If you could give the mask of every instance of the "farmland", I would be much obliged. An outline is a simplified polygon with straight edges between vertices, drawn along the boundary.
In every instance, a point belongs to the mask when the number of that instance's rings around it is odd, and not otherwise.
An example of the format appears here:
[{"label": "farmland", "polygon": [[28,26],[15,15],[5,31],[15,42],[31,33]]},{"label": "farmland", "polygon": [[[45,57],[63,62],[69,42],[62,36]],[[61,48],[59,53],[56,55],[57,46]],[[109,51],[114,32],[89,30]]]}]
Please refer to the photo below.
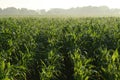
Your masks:
[{"label": "farmland", "polygon": [[120,18],[114,17],[103,17],[99,18],[99,17],[94,18],[88,17],[90,18],[66,18],[38,17],[40,18],[34,17],[6,17],[4,18],[0,18],[0,80],[119,80],[120,78]]}]

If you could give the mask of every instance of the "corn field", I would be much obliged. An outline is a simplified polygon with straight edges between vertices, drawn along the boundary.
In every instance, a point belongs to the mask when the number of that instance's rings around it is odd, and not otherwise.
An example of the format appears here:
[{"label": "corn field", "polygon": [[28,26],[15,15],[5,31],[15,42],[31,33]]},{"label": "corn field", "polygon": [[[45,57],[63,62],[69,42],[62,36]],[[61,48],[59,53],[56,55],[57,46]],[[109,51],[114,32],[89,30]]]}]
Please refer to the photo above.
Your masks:
[{"label": "corn field", "polygon": [[40,18],[32,17],[9,17],[7,18],[0,18],[0,80],[120,80],[120,54],[119,56],[120,50],[120,18],[115,17],[111,17],[91,18],[92,17],[86,18],[64,18],[38,17]]}]

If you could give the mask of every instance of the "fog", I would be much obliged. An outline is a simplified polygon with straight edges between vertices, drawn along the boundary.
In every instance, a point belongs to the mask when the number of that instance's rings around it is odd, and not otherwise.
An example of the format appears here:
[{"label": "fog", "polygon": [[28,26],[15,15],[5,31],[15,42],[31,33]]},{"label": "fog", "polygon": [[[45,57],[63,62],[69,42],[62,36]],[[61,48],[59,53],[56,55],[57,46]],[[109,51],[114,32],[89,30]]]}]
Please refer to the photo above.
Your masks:
[{"label": "fog", "polygon": [[56,15],[61,16],[120,16],[120,9],[110,9],[109,7],[105,6],[95,7],[97,6],[86,6],[84,7],[70,8],[69,9],[55,8],[51,9],[47,11],[45,9],[37,10],[32,10],[25,8],[20,8],[18,9],[14,7],[10,7],[2,9],[0,7],[0,13],[1,17],[3,15],[36,15],[34,16],[39,15],[37,16],[43,15],[41,16],[45,15],[52,16],[58,16]]},{"label": "fog", "polygon": [[63,15],[67,16],[65,15],[74,16],[120,16],[120,7],[119,3],[120,1],[118,0],[0,0],[0,15]]},{"label": "fog", "polygon": [[98,6],[96,7],[103,6],[108,6],[110,8],[120,8],[120,4],[119,6],[120,1],[118,0],[0,0],[0,8],[4,9],[3,8],[11,7],[20,8],[24,8],[36,10],[41,9],[50,10],[52,8],[61,8],[66,9],[79,7],[88,6]]}]

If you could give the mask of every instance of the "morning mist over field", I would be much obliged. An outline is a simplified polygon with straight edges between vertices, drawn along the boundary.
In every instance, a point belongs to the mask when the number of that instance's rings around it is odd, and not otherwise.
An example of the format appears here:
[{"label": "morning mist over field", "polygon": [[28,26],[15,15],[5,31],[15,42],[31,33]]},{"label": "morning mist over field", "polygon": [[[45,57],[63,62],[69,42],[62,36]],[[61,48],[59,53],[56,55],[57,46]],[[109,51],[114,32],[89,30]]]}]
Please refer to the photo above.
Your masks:
[{"label": "morning mist over field", "polygon": [[120,16],[120,9],[111,9],[106,6],[94,7],[96,6],[88,6],[84,7],[79,7],[66,9],[58,8],[54,8],[47,11],[45,9],[39,10],[32,10],[25,8],[18,8],[18,9],[14,7],[10,7],[2,9],[0,9],[0,15],[53,15],[51,16],[55,15],[59,15],[63,16],[61,15],[66,16]]},{"label": "morning mist over field", "polygon": [[119,16],[120,10],[119,0],[33,0],[35,1],[31,0],[0,0],[0,15],[67,15],[84,16],[117,16],[115,15]]},{"label": "morning mist over field", "polygon": [[98,6],[96,7],[103,6],[108,6],[110,8],[120,8],[119,2],[120,2],[119,0],[0,0],[0,8],[14,7],[19,8],[26,8],[35,10],[39,9],[43,9],[48,10],[52,8],[61,8],[66,9],[79,7],[88,6]]}]

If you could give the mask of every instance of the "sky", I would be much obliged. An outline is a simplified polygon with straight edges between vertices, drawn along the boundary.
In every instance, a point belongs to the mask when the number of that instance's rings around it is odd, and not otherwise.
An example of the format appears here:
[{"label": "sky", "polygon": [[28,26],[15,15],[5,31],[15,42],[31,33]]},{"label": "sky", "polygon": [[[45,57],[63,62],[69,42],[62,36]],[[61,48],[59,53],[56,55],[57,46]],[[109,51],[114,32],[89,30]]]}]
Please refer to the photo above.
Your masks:
[{"label": "sky", "polygon": [[108,6],[110,8],[120,8],[120,0],[0,0],[0,8],[14,7],[19,8],[25,8],[37,10],[40,9],[44,9],[48,10],[54,8],[63,8],[65,9],[78,7],[89,6]]}]

